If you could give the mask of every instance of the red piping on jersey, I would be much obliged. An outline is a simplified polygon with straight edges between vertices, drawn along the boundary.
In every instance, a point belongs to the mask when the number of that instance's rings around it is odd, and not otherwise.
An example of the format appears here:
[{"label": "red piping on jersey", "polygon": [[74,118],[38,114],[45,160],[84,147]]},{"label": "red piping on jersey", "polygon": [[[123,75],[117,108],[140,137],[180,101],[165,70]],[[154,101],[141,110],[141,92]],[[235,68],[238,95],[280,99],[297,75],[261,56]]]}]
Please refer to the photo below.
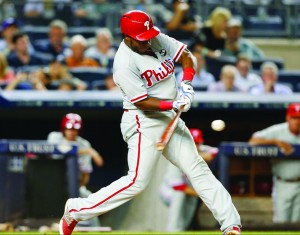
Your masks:
[{"label": "red piping on jersey", "polygon": [[140,96],[132,99],[129,101],[133,102],[136,102],[141,100],[147,97],[148,94],[144,94]]},{"label": "red piping on jersey", "polygon": [[128,185],[122,188],[116,192],[106,198],[93,206],[86,208],[82,208],[78,210],[74,209],[69,210],[69,213],[74,212],[80,212],[80,211],[93,209],[99,206],[107,201],[118,194],[132,186],[135,182],[138,175],[139,165],[140,161],[140,157],[141,135],[142,135],[140,131],[139,132],[140,124],[138,115],[136,115],[136,120],[137,126],[138,126],[136,130],[137,130],[139,134],[138,143],[138,149],[137,162],[135,171],[135,175],[131,183]]},{"label": "red piping on jersey", "polygon": [[186,45],[185,44],[183,45],[182,46],[179,50],[177,54],[175,55],[174,60],[176,62],[181,54],[183,49],[184,49]]}]

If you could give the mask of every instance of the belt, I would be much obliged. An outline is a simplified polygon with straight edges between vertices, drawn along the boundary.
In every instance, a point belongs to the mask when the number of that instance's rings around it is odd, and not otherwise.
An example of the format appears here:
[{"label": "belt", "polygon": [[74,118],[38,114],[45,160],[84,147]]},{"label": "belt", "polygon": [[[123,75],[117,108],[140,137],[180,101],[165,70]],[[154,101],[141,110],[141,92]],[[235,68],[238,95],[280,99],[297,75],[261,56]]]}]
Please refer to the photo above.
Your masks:
[{"label": "belt", "polygon": [[278,176],[276,176],[276,179],[280,181],[293,183],[294,182],[300,182],[300,176],[299,178],[289,179],[284,179]]},{"label": "belt", "polygon": [[124,112],[128,112],[130,110],[127,109],[123,109]]}]

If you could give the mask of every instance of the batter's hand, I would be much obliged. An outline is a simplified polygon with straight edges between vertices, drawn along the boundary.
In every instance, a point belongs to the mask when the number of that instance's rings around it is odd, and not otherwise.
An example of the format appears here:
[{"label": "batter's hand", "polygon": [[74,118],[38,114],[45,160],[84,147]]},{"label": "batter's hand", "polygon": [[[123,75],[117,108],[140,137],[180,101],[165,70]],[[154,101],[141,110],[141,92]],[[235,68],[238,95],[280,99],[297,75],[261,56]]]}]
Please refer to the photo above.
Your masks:
[{"label": "batter's hand", "polygon": [[176,110],[180,109],[181,106],[184,106],[183,112],[187,112],[190,108],[191,107],[191,103],[189,99],[185,98],[182,98],[173,102],[173,109],[178,109]]},{"label": "batter's hand", "polygon": [[180,98],[187,98],[190,100],[190,104],[193,101],[194,97],[194,93],[195,93],[192,86],[191,81],[186,80],[181,82],[180,93]]}]

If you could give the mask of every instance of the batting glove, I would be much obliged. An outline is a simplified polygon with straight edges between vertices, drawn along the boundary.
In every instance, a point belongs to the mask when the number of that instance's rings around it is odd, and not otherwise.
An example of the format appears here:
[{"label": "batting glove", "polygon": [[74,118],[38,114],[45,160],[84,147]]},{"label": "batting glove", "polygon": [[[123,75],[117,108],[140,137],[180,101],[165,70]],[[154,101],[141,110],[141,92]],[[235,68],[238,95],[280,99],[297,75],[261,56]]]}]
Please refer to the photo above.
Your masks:
[{"label": "batting glove", "polygon": [[187,112],[190,108],[191,107],[191,103],[189,99],[185,98],[182,98],[173,102],[173,109],[178,109],[176,110],[180,109],[181,106],[184,106],[183,111],[183,112]]},{"label": "batting glove", "polygon": [[180,90],[180,98],[184,98],[183,97],[187,98],[192,102],[194,98],[194,93],[195,93],[192,86],[191,81],[185,80],[183,82],[182,80],[180,87],[181,85]]}]

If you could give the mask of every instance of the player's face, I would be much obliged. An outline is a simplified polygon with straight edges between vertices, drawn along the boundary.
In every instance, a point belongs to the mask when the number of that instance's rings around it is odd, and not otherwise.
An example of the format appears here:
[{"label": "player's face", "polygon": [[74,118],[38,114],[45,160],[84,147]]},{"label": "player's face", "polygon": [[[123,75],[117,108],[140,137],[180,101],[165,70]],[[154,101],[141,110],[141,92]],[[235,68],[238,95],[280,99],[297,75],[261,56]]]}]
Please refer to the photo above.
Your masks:
[{"label": "player's face", "polygon": [[288,115],[287,120],[289,127],[290,131],[296,135],[300,134],[300,117],[289,117]]},{"label": "player's face", "polygon": [[133,51],[138,53],[141,54],[145,53],[150,47],[151,43],[150,45],[150,40],[146,41],[139,41],[132,38],[128,36],[126,36],[124,40],[128,42],[126,43]]},{"label": "player's face", "polygon": [[64,131],[64,135],[67,140],[70,141],[75,141],[78,135],[78,130],[74,129],[65,129]]}]

